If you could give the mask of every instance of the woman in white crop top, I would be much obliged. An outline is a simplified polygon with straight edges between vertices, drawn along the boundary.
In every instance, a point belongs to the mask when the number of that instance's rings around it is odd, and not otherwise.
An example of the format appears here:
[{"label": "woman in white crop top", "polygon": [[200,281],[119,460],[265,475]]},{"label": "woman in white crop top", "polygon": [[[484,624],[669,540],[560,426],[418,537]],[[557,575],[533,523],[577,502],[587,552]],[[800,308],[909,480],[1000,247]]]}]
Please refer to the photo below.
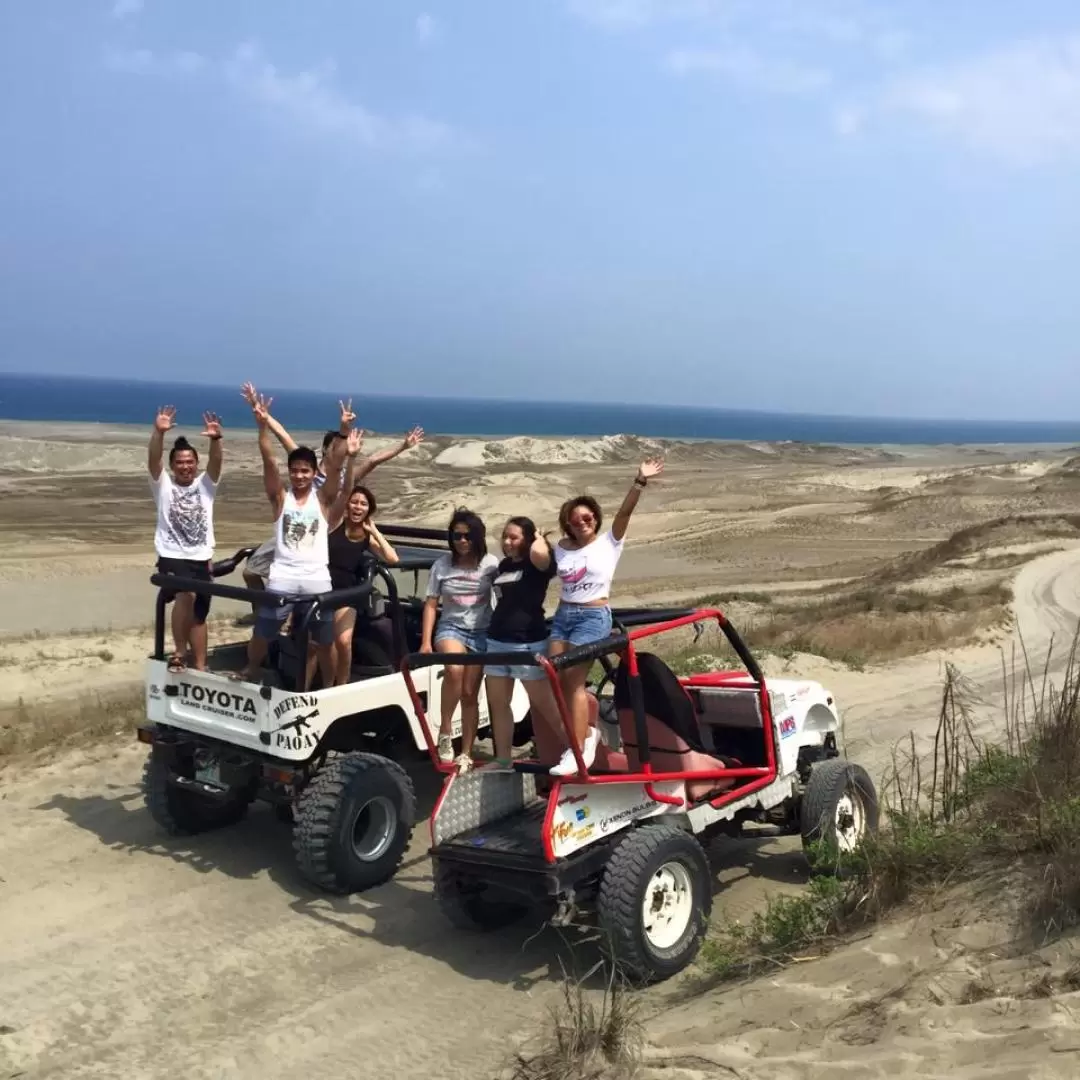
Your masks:
[{"label": "woman in white crop top", "polygon": [[[577,496],[564,503],[560,511],[559,524],[563,537],[553,548],[560,589],[560,601],[552,622],[548,653],[554,656],[576,647],[606,638],[611,634],[612,622],[609,600],[611,586],[631,516],[648,481],[663,471],[663,460],[655,459],[643,462],[608,531],[601,533],[602,511],[596,500],[588,495]],[[561,671],[560,681],[574,719],[574,729],[586,766],[591,766],[595,757],[599,735],[588,723],[588,702],[585,686],[590,664],[582,663]],[[577,765],[571,750],[567,749],[558,763],[550,770],[552,775],[567,776],[577,773]]]}]

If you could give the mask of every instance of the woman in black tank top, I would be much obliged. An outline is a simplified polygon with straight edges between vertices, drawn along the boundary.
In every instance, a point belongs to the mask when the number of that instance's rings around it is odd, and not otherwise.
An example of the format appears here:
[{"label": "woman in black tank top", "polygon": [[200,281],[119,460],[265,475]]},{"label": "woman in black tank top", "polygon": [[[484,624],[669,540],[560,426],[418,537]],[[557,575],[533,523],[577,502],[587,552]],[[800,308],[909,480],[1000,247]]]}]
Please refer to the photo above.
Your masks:
[{"label": "woman in black tank top", "polygon": [[[378,509],[374,494],[364,485],[356,485],[350,494],[343,519],[337,527],[333,527],[328,537],[328,563],[333,589],[340,589],[355,586],[360,581],[364,557],[371,553],[388,565],[395,565],[400,561],[396,551],[380,532],[370,517]],[[334,614],[334,685],[343,685],[349,681],[352,664],[353,635],[357,613],[355,606],[338,608]]]}]

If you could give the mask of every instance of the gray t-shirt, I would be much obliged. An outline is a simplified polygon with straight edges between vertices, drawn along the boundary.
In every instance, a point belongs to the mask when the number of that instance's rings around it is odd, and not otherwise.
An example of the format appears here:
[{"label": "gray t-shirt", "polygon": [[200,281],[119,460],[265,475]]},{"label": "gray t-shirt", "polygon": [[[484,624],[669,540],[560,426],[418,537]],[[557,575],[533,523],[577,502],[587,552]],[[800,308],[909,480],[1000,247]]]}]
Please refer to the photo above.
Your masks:
[{"label": "gray t-shirt", "polygon": [[485,629],[489,623],[493,608],[493,580],[497,576],[499,563],[495,556],[486,553],[478,567],[467,568],[454,566],[451,553],[447,552],[434,563],[429,573],[427,596],[441,598],[440,626],[458,628],[471,631]]}]

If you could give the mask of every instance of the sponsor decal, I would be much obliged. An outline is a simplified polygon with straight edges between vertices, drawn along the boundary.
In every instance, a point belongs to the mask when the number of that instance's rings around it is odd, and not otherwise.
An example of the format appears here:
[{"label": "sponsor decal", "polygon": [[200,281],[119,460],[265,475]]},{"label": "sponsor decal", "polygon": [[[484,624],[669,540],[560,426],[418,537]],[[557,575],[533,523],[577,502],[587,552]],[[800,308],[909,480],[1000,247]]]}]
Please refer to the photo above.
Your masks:
[{"label": "sponsor decal", "polygon": [[557,805],[561,806],[569,804],[574,804],[585,800],[587,796],[586,792],[581,794],[575,794],[567,795],[560,799]]},{"label": "sponsor decal", "polygon": [[588,840],[593,834],[595,829],[595,825],[591,823],[574,831],[571,835],[573,840],[577,842],[582,842]]},{"label": "sponsor decal", "polygon": [[161,696],[161,688],[156,684],[150,684],[148,691],[148,695],[151,700],[159,700]]},{"label": "sponsor decal", "polygon": [[184,703],[197,705],[201,711],[253,723],[257,721],[257,710],[255,700],[248,695],[187,682],[179,682],[179,696]]},{"label": "sponsor decal", "polygon": [[779,721],[780,733],[781,739],[786,739],[795,733],[797,725],[793,716],[789,715],[783,718]]},{"label": "sponsor decal", "polygon": [[577,809],[575,813],[576,820],[580,822],[585,820],[589,817],[591,812],[589,807],[585,806]]},{"label": "sponsor decal", "polygon": [[651,799],[649,799],[636,805],[599,820],[599,828],[601,833],[605,833],[616,827],[629,821],[638,815],[657,807],[657,803]]},{"label": "sponsor decal", "polygon": [[560,821],[553,826],[552,834],[554,843],[563,843],[572,836],[573,830],[573,823],[565,821]]}]

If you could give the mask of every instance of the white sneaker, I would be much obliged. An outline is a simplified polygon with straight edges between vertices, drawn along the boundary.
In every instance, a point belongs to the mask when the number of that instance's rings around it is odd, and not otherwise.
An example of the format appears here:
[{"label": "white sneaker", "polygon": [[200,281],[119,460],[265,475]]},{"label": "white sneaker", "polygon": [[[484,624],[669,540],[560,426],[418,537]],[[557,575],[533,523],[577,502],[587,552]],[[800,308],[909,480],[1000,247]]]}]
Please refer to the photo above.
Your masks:
[{"label": "white sneaker", "polygon": [[[550,775],[557,776],[565,776],[576,775],[578,771],[577,763],[571,749],[567,748],[558,763],[550,769]],[[591,767],[594,761],[599,741],[599,733],[597,729],[591,728],[582,748],[582,758],[586,768]]]},{"label": "white sneaker", "polygon": [[451,763],[454,759],[453,741],[450,735],[440,734],[438,738],[438,758],[441,763],[447,764]]},{"label": "white sneaker", "polygon": [[463,754],[458,756],[455,762],[455,767],[459,775],[466,773],[472,769],[472,760],[470,756]]}]

